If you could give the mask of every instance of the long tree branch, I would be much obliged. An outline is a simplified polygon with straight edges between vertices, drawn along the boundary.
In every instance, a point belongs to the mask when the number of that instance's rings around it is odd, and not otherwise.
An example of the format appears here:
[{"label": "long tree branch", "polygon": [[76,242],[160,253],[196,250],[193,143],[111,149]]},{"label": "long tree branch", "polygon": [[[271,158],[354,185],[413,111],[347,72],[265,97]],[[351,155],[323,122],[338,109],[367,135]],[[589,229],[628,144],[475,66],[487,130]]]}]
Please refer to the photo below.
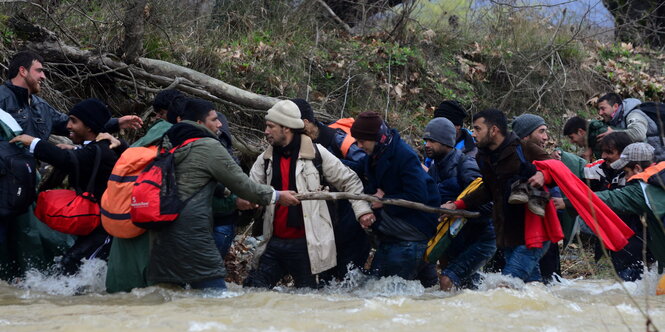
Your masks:
[{"label": "long tree branch", "polygon": [[477,212],[473,212],[465,210],[453,210],[429,206],[421,203],[400,199],[393,199],[379,198],[374,196],[363,194],[355,194],[343,192],[321,192],[296,193],[295,197],[300,200],[361,200],[371,202],[377,202],[390,205],[394,205],[414,209],[431,213],[459,216],[470,218],[476,218],[481,215]]}]

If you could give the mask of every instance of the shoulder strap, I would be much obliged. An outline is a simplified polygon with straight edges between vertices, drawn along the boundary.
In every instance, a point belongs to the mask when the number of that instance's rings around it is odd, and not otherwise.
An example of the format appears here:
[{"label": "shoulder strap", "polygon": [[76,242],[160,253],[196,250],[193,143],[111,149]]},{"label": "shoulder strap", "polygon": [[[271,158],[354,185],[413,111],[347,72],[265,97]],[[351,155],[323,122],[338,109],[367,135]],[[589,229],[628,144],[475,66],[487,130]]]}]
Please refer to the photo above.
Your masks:
[{"label": "shoulder strap", "polygon": [[325,181],[325,179],[323,175],[322,164],[322,157],[320,152],[316,143],[313,143],[314,148],[315,152],[315,156],[313,160],[313,163],[316,169],[319,174],[320,182],[321,185],[323,185]]},{"label": "shoulder strap", "polygon": [[[91,176],[85,189],[85,191],[89,193],[93,193],[95,188],[94,187],[96,178],[101,161],[101,149],[99,145],[95,144],[95,158]],[[81,185],[80,180],[80,162],[73,150],[66,150],[70,155],[71,158],[73,158],[77,180],[78,185]],[[82,188],[76,187],[74,188],[79,194]]]}]

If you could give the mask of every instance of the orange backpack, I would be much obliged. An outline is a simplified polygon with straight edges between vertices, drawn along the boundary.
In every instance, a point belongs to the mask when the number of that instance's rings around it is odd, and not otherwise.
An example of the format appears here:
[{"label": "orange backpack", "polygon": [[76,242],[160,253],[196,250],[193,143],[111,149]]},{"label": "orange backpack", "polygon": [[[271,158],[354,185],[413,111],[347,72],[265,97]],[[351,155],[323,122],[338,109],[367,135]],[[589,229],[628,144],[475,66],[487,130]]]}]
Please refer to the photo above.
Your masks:
[{"label": "orange backpack", "polygon": [[328,127],[335,129],[341,129],[347,134],[344,139],[340,147],[343,157],[346,158],[348,151],[352,144],[357,141],[351,136],[351,127],[356,119],[352,118],[342,118],[328,125]]},{"label": "orange backpack", "polygon": [[132,238],[142,234],[147,230],[133,225],[130,215],[132,191],[139,174],[155,159],[158,153],[158,146],[150,146],[148,147],[136,147],[128,148],[120,157],[116,163],[109,178],[106,190],[101,199],[101,218],[103,227],[110,235],[120,238]]}]

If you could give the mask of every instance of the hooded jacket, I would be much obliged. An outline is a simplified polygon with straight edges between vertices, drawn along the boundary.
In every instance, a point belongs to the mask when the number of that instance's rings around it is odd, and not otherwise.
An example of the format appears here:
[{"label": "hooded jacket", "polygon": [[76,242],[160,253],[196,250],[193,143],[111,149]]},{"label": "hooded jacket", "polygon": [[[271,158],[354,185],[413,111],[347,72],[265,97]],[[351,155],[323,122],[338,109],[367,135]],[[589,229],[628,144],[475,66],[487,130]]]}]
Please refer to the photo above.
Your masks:
[{"label": "hooded jacket", "polygon": [[635,108],[642,103],[640,100],[633,98],[628,98],[623,100],[622,104],[608,124],[617,131],[626,132],[633,142],[646,142],[648,137],[655,136],[659,136],[657,124],[648,116],[638,109]]},{"label": "hooded jacket", "polygon": [[481,177],[479,169],[475,159],[464,154],[459,150],[455,148],[441,158],[434,160],[427,173],[437,182],[438,191],[442,202],[452,201],[476,178]]},{"label": "hooded jacket", "polygon": [[176,220],[169,226],[163,229],[152,231],[153,241],[148,269],[148,281],[152,284],[163,282],[183,284],[224,277],[226,273],[222,258],[212,236],[213,221],[212,214],[212,196],[217,182],[222,183],[239,196],[262,205],[268,205],[271,201],[274,192],[271,187],[250,181],[210,130],[204,126],[192,121],[182,121],[171,128],[166,134],[171,145],[177,145],[188,138],[198,137],[202,138],[175,151],[176,177],[179,199],[189,200]]},{"label": "hooded jacket", "polygon": [[[336,248],[331,218],[325,201],[317,200],[301,201],[307,246],[312,274],[317,274],[336,266]],[[358,194],[362,193],[363,189],[362,183],[356,174],[326,149],[322,146],[317,144],[317,148],[321,156],[323,177],[326,181],[341,191]],[[317,153],[314,144],[308,136],[301,134],[301,143],[295,168],[296,190],[301,193],[321,190],[321,179],[318,171],[313,162]],[[257,158],[250,172],[250,178],[257,183],[271,183],[272,179],[273,148],[271,146]],[[257,266],[260,258],[273,234],[273,226],[275,207],[273,203],[266,207],[264,215],[263,231],[264,239],[257,249],[253,264]],[[350,201],[357,220],[363,215],[372,212],[368,203],[364,201]]]}]

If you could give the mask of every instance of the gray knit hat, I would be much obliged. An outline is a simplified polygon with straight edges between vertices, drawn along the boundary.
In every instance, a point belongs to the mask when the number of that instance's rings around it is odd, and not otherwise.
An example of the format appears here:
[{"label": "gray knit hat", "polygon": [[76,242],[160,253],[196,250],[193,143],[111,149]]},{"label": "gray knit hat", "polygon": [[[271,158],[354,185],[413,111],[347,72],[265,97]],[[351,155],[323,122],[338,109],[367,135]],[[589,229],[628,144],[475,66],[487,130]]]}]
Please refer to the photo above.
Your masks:
[{"label": "gray knit hat", "polygon": [[454,147],[456,138],[456,130],[454,124],[446,118],[440,117],[432,120],[426,125],[424,134],[423,135],[423,139],[427,139],[432,140],[447,146]]},{"label": "gray knit hat", "polygon": [[271,121],[285,127],[293,129],[300,129],[304,128],[304,123],[301,118],[301,114],[299,109],[297,105],[293,102],[289,100],[281,100],[273,105],[268,111],[265,117],[266,121]]},{"label": "gray knit hat", "polygon": [[530,135],[531,133],[539,127],[546,124],[543,118],[537,115],[531,114],[526,113],[519,116],[514,119],[511,125],[512,126],[512,130],[519,138],[523,138]]}]

